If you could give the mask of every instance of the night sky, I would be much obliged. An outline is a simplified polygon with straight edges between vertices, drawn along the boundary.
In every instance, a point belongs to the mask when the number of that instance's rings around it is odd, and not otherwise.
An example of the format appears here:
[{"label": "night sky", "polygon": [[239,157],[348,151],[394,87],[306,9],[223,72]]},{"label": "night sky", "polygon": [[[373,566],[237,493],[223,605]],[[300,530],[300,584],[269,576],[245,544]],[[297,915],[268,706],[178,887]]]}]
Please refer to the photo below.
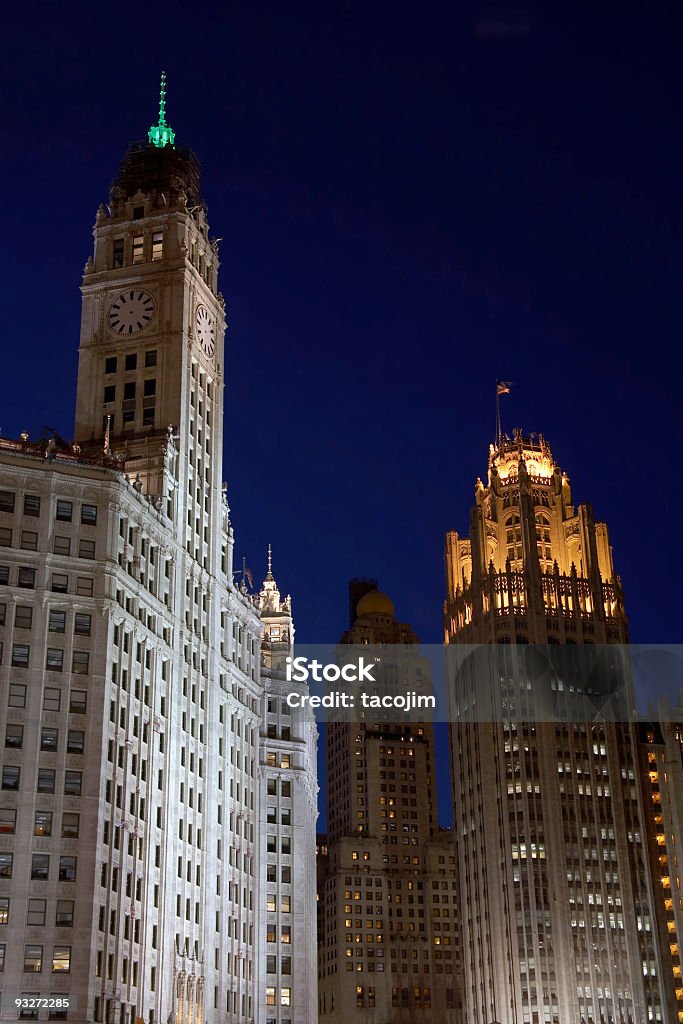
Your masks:
[{"label": "night sky", "polygon": [[212,231],[223,238],[221,284],[228,310],[225,474],[237,537],[236,564],[244,557],[260,581],[270,541],[280,588],[292,592],[299,640],[333,642],[346,626],[348,577],[373,574],[424,641],[440,641],[444,531],[466,531],[475,478],[484,475],[494,429],[496,377],[516,382],[503,405],[503,427],[544,433],[571,480],[575,502],[589,501],[610,526],[618,571],[623,575],[634,641],[678,641],[682,539],[679,404],[682,385],[680,310],[682,181],[680,15],[671,4],[654,8],[548,5],[232,3],[213,14],[174,3],[14,7],[5,25],[0,152],[3,204],[1,429],[6,436],[48,425],[72,436],[82,267],[91,249],[90,228],[129,141],[143,138],[156,115],[159,71],[168,71],[168,117],[180,146],[190,145],[200,157]]}]

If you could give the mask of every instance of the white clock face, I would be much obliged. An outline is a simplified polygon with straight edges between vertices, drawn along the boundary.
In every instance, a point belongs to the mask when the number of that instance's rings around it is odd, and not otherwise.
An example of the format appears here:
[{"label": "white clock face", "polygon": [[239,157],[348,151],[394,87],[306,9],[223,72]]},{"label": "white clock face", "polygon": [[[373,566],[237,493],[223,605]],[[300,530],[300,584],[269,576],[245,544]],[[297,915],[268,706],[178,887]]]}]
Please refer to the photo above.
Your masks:
[{"label": "white clock face", "polygon": [[198,305],[196,310],[195,321],[195,330],[197,341],[204,352],[209,358],[213,357],[215,350],[215,323],[206,307],[202,305]]},{"label": "white clock face", "polygon": [[108,322],[110,330],[117,334],[127,336],[135,334],[145,329],[153,319],[155,312],[155,302],[151,295],[145,291],[137,289],[132,289],[124,291],[114,299],[109,308],[108,317]]}]

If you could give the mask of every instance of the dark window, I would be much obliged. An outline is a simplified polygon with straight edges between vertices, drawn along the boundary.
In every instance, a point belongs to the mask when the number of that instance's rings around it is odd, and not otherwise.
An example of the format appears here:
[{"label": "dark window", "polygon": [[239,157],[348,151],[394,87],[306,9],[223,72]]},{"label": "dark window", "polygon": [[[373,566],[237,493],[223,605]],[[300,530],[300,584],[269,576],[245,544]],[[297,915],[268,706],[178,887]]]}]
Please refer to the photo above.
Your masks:
[{"label": "dark window", "polygon": [[[137,366],[137,353],[130,353],[125,356],[125,370],[128,371],[136,370]],[[124,395],[124,397],[132,397],[130,396]]]},{"label": "dark window", "polygon": [[53,573],[52,576],[52,587],[51,585],[52,592],[59,593],[67,593],[68,589],[68,576],[63,574]]},{"label": "dark window", "polygon": [[143,409],[142,426],[153,426],[155,421],[155,407]]},{"label": "dark window", "polygon": [[134,422],[134,411],[127,411],[123,413],[123,425],[124,429],[129,426]]},{"label": "dark window", "polygon": [[83,754],[84,750],[84,732],[82,731],[69,729],[68,733],[67,744],[67,753]]},{"label": "dark window", "polygon": [[70,694],[70,704],[69,709],[70,713],[78,714],[82,714],[86,713],[87,705],[87,695],[86,691],[76,690],[72,690]]},{"label": "dark window", "polygon": [[113,265],[114,269],[123,267],[124,263],[124,238],[119,238],[114,240],[113,249]]},{"label": "dark window", "polygon": [[51,769],[39,769],[38,773],[37,792],[50,793],[54,793],[55,789],[55,771]]},{"label": "dark window", "polygon": [[64,790],[65,795],[69,795],[80,796],[82,787],[82,773],[79,771],[71,771],[67,770],[65,773]]},{"label": "dark window", "polygon": [[58,731],[56,728],[46,727],[41,728],[41,740],[40,749],[43,751],[53,751],[57,750],[58,744]]},{"label": "dark window", "polygon": [[12,547],[12,532],[11,528],[0,527],[0,546],[7,547]]},{"label": "dark window", "polygon": [[65,631],[65,624],[66,614],[64,611],[54,610],[50,610],[49,615],[49,632],[64,633]]},{"label": "dark window", "polygon": [[39,516],[40,512],[40,497],[35,495],[26,495],[24,498],[24,515],[29,516]]},{"label": "dark window", "polygon": [[117,357],[107,357],[105,361],[105,374],[112,374],[116,372],[117,368]]},{"label": "dark window", "polygon": [[19,567],[17,584],[20,588],[29,589],[35,589],[35,582],[36,570],[30,567]]},{"label": "dark window", "polygon": [[[0,852],[0,878],[7,878],[12,877],[13,867],[13,854],[6,852]],[[9,899],[4,899],[0,901],[0,924],[7,924],[9,905]]]},{"label": "dark window", "polygon": [[31,874],[31,878],[35,880],[47,880],[49,875],[49,868],[50,858],[48,854],[42,854],[34,853],[32,857]]},{"label": "dark window", "polygon": [[156,378],[144,379],[144,397],[154,396],[156,393]]},{"label": "dark window", "polygon": [[17,667],[28,667],[29,663],[29,657],[30,649],[28,645],[22,644],[14,644],[12,651],[12,666]]},{"label": "dark window", "polygon": [[145,368],[153,367],[157,365],[157,350],[147,350],[145,353]]},{"label": "dark window", "polygon": [[79,834],[79,825],[80,817],[78,813],[70,812],[64,812],[62,819],[62,838],[78,838]]},{"label": "dark window", "polygon": [[136,381],[129,381],[124,384],[124,400],[131,400],[135,398],[136,388]]},{"label": "dark window", "polygon": [[138,206],[133,209],[133,219],[143,219],[145,214],[144,206]]},{"label": "dark window", "polygon": [[71,501],[63,500],[58,500],[56,507],[56,518],[58,521],[71,522],[72,518],[73,506]]},{"label": "dark window", "polygon": [[6,727],[5,747],[19,749],[21,749],[23,744],[23,725],[14,723],[8,723]]},{"label": "dark window", "polygon": [[0,566],[0,584],[8,585],[9,581],[9,566]]},{"label": "dark window", "polygon": [[95,542],[91,540],[80,540],[79,545],[79,551],[78,553],[80,558],[84,558],[95,559]]},{"label": "dark window", "polygon": [[22,530],[21,532],[20,545],[22,549],[29,550],[37,550],[37,544],[38,536],[37,532],[32,531]]},{"label": "dark window", "polygon": [[0,493],[0,512],[13,512],[15,507],[15,494],[12,492],[2,490]]},{"label": "dark window", "polygon": [[70,900],[57,900],[56,909],[56,917],[55,924],[59,927],[72,927],[74,916],[74,901]]},{"label": "dark window", "polygon": [[21,770],[19,766],[4,766],[2,770],[2,789],[15,791],[19,789]]},{"label": "dark window", "polygon": [[97,506],[90,504],[83,504],[81,507],[81,525],[96,525],[97,521]]},{"label": "dark window", "polygon": [[89,656],[88,652],[78,651],[74,651],[72,661],[72,672],[76,674],[87,674],[89,669]]},{"label": "dark window", "polygon": [[76,613],[74,620],[74,634],[89,636],[91,633],[91,615],[84,613]]},{"label": "dark window", "polygon": [[56,649],[48,648],[46,658],[46,669],[55,672],[60,672],[63,670],[64,652],[62,649]]},{"label": "dark window", "polygon": [[114,402],[116,394],[116,389],[115,385],[106,385],[104,388],[104,395],[103,400],[105,404],[109,404]]},{"label": "dark window", "polygon": [[61,856],[59,864],[59,879],[67,881],[76,881],[76,874],[77,858],[72,856]]},{"label": "dark window", "polygon": [[15,628],[31,629],[32,625],[32,607],[17,605],[15,611]]}]

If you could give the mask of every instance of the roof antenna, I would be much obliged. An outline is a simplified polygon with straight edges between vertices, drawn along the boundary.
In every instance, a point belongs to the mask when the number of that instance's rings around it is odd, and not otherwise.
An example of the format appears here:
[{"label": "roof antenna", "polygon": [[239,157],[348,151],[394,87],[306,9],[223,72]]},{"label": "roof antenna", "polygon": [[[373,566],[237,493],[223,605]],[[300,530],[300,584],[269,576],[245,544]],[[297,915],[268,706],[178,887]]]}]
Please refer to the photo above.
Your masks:
[{"label": "roof antenna", "polygon": [[165,110],[166,104],[166,75],[164,70],[161,74],[158,124],[150,127],[148,134],[149,143],[159,148],[174,144],[175,133],[169,124],[167,123]]}]

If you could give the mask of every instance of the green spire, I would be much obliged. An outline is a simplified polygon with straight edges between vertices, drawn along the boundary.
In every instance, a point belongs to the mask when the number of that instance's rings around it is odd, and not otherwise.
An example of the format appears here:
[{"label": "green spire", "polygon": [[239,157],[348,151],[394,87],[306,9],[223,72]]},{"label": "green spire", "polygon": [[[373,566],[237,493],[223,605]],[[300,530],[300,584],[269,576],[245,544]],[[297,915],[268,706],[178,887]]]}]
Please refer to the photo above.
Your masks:
[{"label": "green spire", "polygon": [[150,127],[148,134],[149,142],[159,148],[174,144],[175,133],[171,127],[167,124],[165,111],[166,101],[166,78],[165,71],[162,71],[161,76],[159,110],[159,115],[158,124]]}]

